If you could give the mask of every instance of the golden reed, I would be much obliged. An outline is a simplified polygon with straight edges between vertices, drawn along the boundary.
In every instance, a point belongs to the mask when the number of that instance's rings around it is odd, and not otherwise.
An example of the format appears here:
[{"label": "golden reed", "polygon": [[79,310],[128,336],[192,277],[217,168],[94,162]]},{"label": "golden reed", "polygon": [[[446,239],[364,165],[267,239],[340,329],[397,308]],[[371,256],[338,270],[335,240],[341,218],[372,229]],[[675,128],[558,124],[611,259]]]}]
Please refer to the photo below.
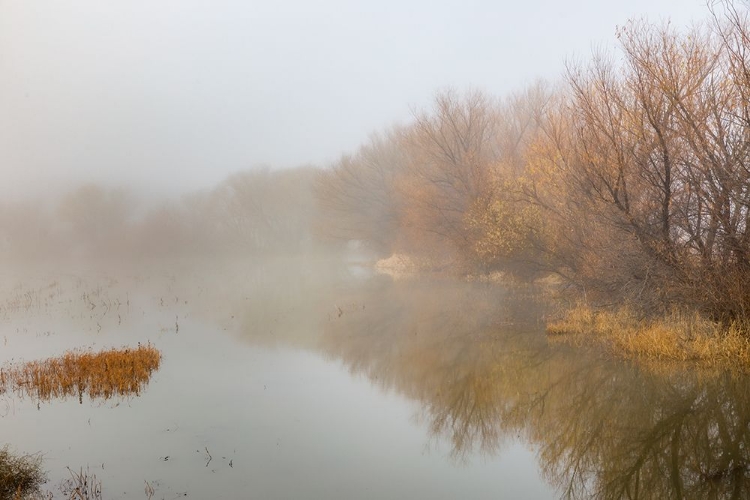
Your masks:
[{"label": "golden reed", "polygon": [[44,401],[54,398],[61,398],[76,395],[81,403],[84,393],[93,399],[98,398],[108,399],[114,396],[138,395],[142,389],[148,382],[153,372],[159,368],[161,360],[161,353],[149,343],[135,348],[115,348],[96,353],[88,351],[69,351],[61,356],[40,361],[33,361],[0,369],[0,393],[13,392],[21,396],[28,395]]}]

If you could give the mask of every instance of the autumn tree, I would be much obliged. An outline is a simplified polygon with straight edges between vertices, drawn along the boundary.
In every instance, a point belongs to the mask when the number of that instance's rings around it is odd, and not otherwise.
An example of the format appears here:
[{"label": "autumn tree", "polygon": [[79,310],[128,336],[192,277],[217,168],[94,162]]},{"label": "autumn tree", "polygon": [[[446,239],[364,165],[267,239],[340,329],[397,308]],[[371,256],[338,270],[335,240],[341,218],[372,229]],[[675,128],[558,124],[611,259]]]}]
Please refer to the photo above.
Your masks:
[{"label": "autumn tree", "polygon": [[531,234],[538,225],[538,207],[522,203],[518,193],[525,169],[527,147],[537,132],[538,115],[547,103],[550,94],[541,82],[500,102],[479,91],[460,93],[450,90],[437,94],[432,107],[415,113],[412,123],[382,135],[376,135],[353,155],[345,156],[330,168],[321,172],[316,185],[316,195],[324,216],[321,233],[338,238],[362,240],[384,256],[394,252],[406,253],[434,263],[453,262],[454,268],[470,270],[517,267],[521,255],[528,257]]},{"label": "autumn tree", "polygon": [[536,144],[531,164],[538,166],[527,193],[559,229],[546,245],[555,255],[558,269],[592,295],[606,302],[631,302],[647,313],[685,305],[726,320],[747,316],[750,297],[743,285],[750,277],[748,212],[750,189],[746,85],[737,54],[745,50],[747,39],[740,36],[743,26],[736,18],[734,23],[723,23],[712,29],[698,26],[683,34],[670,26],[634,21],[619,30],[620,59],[598,55],[591,64],[568,68],[569,92],[544,120],[545,139]]},{"label": "autumn tree", "polygon": [[473,91],[462,94],[450,90],[437,94],[432,110],[416,113],[414,122],[405,133],[405,145],[409,158],[407,173],[400,179],[398,188],[405,202],[402,219],[403,233],[402,245],[414,252],[431,250],[439,257],[470,257],[473,252],[472,231],[466,220],[475,203],[490,196],[494,168],[499,156],[498,133],[498,109],[496,101],[484,93]]},{"label": "autumn tree", "polygon": [[465,223],[471,231],[473,258],[487,269],[498,269],[518,274],[539,273],[547,270],[545,255],[546,225],[540,206],[529,202],[526,191],[533,173],[530,168],[530,155],[532,147],[541,133],[541,118],[553,103],[554,91],[544,82],[540,81],[500,101],[497,118],[497,148],[496,159],[489,169],[489,183],[482,196],[475,201],[465,218]]}]

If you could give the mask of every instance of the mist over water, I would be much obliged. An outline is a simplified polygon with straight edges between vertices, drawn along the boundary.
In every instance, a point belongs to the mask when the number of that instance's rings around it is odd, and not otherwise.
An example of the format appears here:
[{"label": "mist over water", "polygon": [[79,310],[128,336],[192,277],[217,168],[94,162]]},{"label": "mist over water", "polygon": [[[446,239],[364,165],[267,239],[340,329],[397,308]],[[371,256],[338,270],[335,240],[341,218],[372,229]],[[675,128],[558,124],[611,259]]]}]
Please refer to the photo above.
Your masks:
[{"label": "mist over water", "polygon": [[[18,455],[39,453],[49,481],[42,488],[58,497],[74,469],[102,486],[103,498],[741,498],[750,496],[750,405],[747,375],[712,367],[697,372],[679,364],[625,362],[606,348],[565,344],[544,330],[570,299],[559,292],[560,275],[575,269],[606,292],[645,296],[658,268],[637,252],[637,240],[614,232],[584,242],[594,225],[623,228],[611,213],[563,196],[573,189],[550,174],[564,171],[548,125],[565,124],[564,92],[555,81],[569,56],[586,52],[633,16],[671,17],[675,27],[706,15],[704,2],[649,1],[612,6],[600,2],[501,4],[410,1],[372,4],[292,1],[261,3],[135,0],[117,5],[83,0],[36,3],[0,0],[0,429],[0,443]],[[152,362],[130,390],[91,388],[97,381],[147,348]],[[652,201],[635,188],[647,227],[653,226]],[[690,203],[705,207],[688,189],[675,189]],[[745,204],[732,202],[738,217],[747,215]],[[665,193],[645,171],[652,192]],[[690,209],[685,220],[704,228]],[[632,147],[653,161],[650,149]],[[80,358],[93,375],[81,375]],[[596,194],[586,183],[579,193]]]},{"label": "mist over water", "polygon": [[[455,451],[443,435],[424,427],[420,399],[409,386],[420,381],[391,373],[362,378],[352,371],[371,350],[373,362],[383,354],[375,347],[343,355],[363,338],[392,344],[404,327],[430,315],[434,307],[454,303],[449,316],[481,296],[490,301],[487,286],[448,285],[445,298],[431,290],[434,284],[399,287],[390,278],[353,276],[339,258],[268,258],[254,260],[204,261],[102,269],[76,267],[75,273],[17,269],[18,275],[5,275],[1,312],[5,335],[3,361],[41,359],[72,348],[92,346],[98,349],[149,342],[163,353],[163,362],[139,396],[106,400],[72,397],[49,401],[4,394],[4,424],[19,449],[43,449],[52,484],[66,477],[65,466],[88,465],[104,485],[109,497],[137,496],[145,479],[167,498],[184,493],[202,498],[238,498],[251,493],[267,498],[302,496],[311,498],[402,497],[425,492],[438,498],[453,498],[464,493],[484,497],[499,493],[550,496],[534,471],[533,455],[512,438],[503,446],[509,455],[498,455],[466,449]],[[490,325],[497,320],[463,315],[453,321],[457,341],[476,321]],[[379,330],[388,337],[373,339],[368,323],[388,321],[393,330]],[[439,343],[448,330],[432,332],[431,321],[418,333]],[[398,297],[414,297],[405,303]],[[529,481],[515,482],[520,475]]]},{"label": "mist over water", "polygon": [[6,439],[20,450],[43,450],[51,488],[68,474],[65,467],[87,467],[101,480],[108,498],[139,497],[146,480],[161,497],[237,498],[252,495],[268,498],[435,497],[620,498],[627,489],[657,499],[681,487],[689,499],[747,490],[746,453],[748,406],[744,395],[745,377],[662,371],[613,360],[607,353],[549,341],[542,320],[551,310],[548,300],[536,287],[439,278],[396,280],[387,275],[369,274],[330,256],[200,259],[145,264],[18,268],[3,275],[0,305],[3,340],[2,361],[13,363],[56,356],[67,349],[103,349],[149,343],[163,354],[162,364],[138,395],[108,399],[72,396],[46,400],[9,392],[0,397]]}]

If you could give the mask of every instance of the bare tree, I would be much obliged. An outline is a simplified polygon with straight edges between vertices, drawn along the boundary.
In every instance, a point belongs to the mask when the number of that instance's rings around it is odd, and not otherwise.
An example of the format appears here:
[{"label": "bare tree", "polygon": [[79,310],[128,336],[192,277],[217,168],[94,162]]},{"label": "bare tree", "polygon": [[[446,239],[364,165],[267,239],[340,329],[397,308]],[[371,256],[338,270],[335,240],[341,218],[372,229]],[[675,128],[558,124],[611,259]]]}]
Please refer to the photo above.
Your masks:
[{"label": "bare tree", "polygon": [[541,175],[531,181],[527,194],[565,231],[555,231],[547,245],[556,256],[561,272],[605,301],[630,301],[649,313],[675,306],[692,306],[719,318],[730,319],[747,316],[750,296],[743,285],[750,277],[748,212],[750,189],[748,161],[747,81],[743,81],[737,54],[743,53],[742,25],[737,17],[713,30],[699,26],[681,34],[669,26],[633,21],[620,30],[621,60],[599,54],[590,65],[568,67],[569,94],[545,120],[545,139]]},{"label": "bare tree", "polygon": [[353,155],[343,157],[329,169],[320,172],[315,184],[315,192],[323,217],[317,224],[318,233],[326,237],[344,240],[361,240],[377,251],[386,255],[392,253],[399,231],[402,202],[396,190],[396,181],[405,171],[406,158],[400,131],[396,128],[382,135],[373,135],[368,144],[364,145]]},{"label": "bare tree", "polygon": [[478,91],[471,91],[462,95],[450,90],[437,94],[432,111],[415,114],[415,122],[406,133],[406,144],[409,154],[409,170],[399,185],[406,204],[404,217],[405,235],[413,245],[443,247],[444,252],[470,256],[472,250],[472,239],[465,218],[476,202],[482,198],[490,196],[492,170],[498,162],[499,155],[498,132],[498,105],[495,100]]}]

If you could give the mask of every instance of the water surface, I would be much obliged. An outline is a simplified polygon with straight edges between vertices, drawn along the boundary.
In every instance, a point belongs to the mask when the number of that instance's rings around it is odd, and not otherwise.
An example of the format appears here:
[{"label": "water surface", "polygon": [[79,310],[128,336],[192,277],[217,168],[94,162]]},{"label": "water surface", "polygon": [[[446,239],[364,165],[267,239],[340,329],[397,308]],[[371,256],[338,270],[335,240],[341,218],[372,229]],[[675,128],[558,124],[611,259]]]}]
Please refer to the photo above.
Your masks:
[{"label": "water surface", "polygon": [[395,280],[334,262],[282,258],[261,262],[185,263],[124,270],[21,271],[4,276],[0,313],[2,362],[44,358],[74,347],[102,348],[150,342],[163,352],[162,366],[139,396],[98,400],[72,398],[42,402],[7,394],[1,398],[3,440],[21,452],[43,451],[52,489],[73,468],[86,467],[102,481],[106,498],[144,498],[144,481],[155,487],[155,498],[394,498],[740,498],[748,496],[748,427],[750,407],[745,378],[721,373],[697,375],[684,370],[644,368],[611,359],[608,354],[549,342],[542,329],[548,300],[535,288],[445,279]]}]

